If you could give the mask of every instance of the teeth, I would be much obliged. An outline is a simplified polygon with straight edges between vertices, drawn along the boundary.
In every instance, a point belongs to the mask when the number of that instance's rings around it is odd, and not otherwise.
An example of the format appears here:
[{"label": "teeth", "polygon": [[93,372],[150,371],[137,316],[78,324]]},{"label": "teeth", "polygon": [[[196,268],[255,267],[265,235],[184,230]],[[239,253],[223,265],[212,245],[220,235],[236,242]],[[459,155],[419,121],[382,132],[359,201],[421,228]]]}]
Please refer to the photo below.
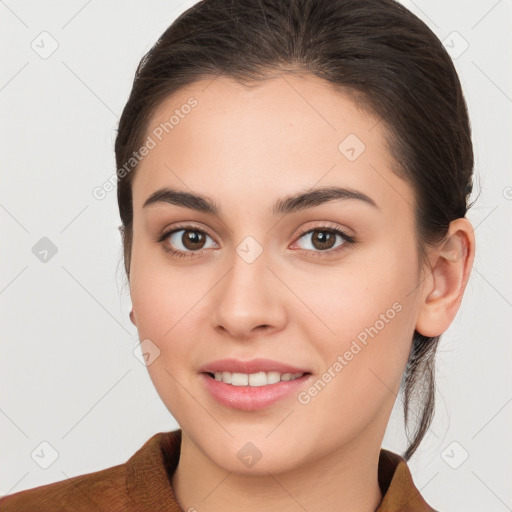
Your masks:
[{"label": "teeth", "polygon": [[294,374],[288,373],[281,373],[273,371],[269,372],[260,372],[251,374],[239,373],[233,373],[225,371],[223,372],[215,372],[214,376],[215,380],[236,386],[246,386],[257,387],[276,383],[280,381],[287,381],[294,380],[305,374],[303,373],[298,373]]}]

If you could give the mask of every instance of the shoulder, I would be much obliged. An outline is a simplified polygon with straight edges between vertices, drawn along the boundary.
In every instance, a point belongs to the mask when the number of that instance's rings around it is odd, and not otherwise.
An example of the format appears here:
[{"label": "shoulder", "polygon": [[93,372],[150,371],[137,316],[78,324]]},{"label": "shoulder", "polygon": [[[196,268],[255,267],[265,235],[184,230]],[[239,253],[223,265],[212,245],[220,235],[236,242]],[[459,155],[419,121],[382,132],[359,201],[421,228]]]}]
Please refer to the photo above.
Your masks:
[{"label": "shoulder", "polygon": [[110,468],[22,491],[0,498],[0,510],[4,512],[15,511],[19,512],[26,511],[58,511],[101,510],[118,511],[125,510],[130,497],[124,492],[125,488],[126,463]]},{"label": "shoulder", "polygon": [[[60,512],[101,510],[112,512],[123,512],[149,510],[154,510],[155,501],[167,502],[174,511],[174,496],[170,487],[165,465],[167,457],[171,456],[171,461],[175,464],[179,456],[180,431],[156,433],[124,463],[109,468],[7,495],[0,498],[0,511],[5,512],[45,511]],[[166,456],[162,449],[169,450]]]}]

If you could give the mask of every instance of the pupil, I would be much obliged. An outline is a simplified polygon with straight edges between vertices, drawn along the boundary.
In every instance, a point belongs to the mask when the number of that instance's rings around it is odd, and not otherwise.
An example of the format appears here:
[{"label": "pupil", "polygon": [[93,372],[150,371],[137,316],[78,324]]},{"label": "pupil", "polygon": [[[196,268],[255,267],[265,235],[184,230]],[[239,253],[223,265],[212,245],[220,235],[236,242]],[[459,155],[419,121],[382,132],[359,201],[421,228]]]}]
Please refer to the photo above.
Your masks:
[{"label": "pupil", "polygon": [[[324,231],[320,231],[313,235],[313,242],[318,249],[327,249],[332,248],[333,244],[332,242],[336,239],[332,233]],[[317,243],[319,246],[318,248]]]},{"label": "pupil", "polygon": [[196,245],[200,244],[203,240],[203,235],[200,233],[193,231],[189,231],[184,233],[184,246],[188,248],[189,249],[197,249]]}]

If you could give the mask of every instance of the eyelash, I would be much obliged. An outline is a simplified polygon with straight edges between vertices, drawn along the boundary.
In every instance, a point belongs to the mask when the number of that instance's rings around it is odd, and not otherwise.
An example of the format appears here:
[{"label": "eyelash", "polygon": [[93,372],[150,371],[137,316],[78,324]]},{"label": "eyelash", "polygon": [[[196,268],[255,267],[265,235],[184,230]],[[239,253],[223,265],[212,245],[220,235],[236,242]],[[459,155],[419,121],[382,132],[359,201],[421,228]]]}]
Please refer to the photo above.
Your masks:
[{"label": "eyelash", "polygon": [[[333,233],[340,236],[343,240],[343,243],[335,249],[330,249],[323,251],[319,251],[303,249],[301,250],[311,253],[308,257],[321,257],[325,254],[330,255],[344,249],[346,245],[355,245],[357,242],[356,238],[347,234],[339,228],[328,224],[322,224],[306,230],[300,233],[296,240],[300,240],[303,236],[317,231]],[[174,249],[168,246],[165,242],[168,237],[181,230],[198,232],[206,235],[213,239],[213,237],[207,232],[194,226],[185,224],[173,227],[172,229],[165,232],[156,239],[162,246],[164,251],[173,256],[180,258],[194,257],[201,254],[201,251],[192,251],[186,252]]]}]

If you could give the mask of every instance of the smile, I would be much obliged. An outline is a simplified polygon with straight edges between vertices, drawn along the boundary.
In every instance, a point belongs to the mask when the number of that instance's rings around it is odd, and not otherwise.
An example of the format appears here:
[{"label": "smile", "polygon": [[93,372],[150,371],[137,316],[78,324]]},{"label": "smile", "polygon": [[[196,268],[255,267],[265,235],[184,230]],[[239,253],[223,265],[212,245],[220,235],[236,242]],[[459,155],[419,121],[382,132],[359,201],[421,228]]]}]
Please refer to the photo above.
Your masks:
[{"label": "smile", "polygon": [[245,411],[252,411],[265,408],[283,400],[296,400],[297,394],[306,387],[313,377],[310,372],[294,373],[283,373],[272,371],[270,372],[259,372],[250,374],[234,372],[204,372],[199,374],[202,384],[207,392],[216,402],[225,407]]},{"label": "smile", "polygon": [[266,372],[263,371],[250,374],[224,371],[222,372],[208,373],[216,380],[234,386],[248,386],[255,387],[264,386],[277,383],[283,381],[291,381],[299,378],[303,376],[305,372],[293,373],[282,373],[274,371]]}]

